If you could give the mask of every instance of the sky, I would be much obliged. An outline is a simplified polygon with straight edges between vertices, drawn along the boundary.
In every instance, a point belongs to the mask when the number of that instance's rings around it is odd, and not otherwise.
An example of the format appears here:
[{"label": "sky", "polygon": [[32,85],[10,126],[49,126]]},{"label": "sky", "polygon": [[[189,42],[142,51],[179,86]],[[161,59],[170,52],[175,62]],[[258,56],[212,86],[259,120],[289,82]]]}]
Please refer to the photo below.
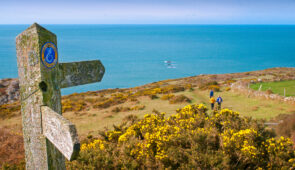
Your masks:
[{"label": "sky", "polygon": [[0,0],[0,24],[30,24],[37,22],[40,24],[295,24],[295,0],[51,0],[47,1],[41,0]]}]

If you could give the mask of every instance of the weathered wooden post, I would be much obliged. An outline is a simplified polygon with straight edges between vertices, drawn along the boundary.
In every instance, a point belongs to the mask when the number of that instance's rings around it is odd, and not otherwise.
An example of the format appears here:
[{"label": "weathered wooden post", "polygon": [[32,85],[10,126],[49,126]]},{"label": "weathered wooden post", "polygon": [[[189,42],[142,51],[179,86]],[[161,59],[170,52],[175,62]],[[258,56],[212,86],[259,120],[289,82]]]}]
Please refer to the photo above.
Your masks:
[{"label": "weathered wooden post", "polygon": [[26,164],[26,169],[37,169],[41,170],[52,169],[65,169],[65,157],[69,160],[74,159],[80,151],[80,145],[75,126],[61,116],[61,97],[60,88],[62,88],[101,81],[105,70],[103,66],[99,60],[70,63],[58,63],[57,39],[56,35],[35,23],[19,35],[16,38],[17,59],[20,85],[21,108],[25,150]]}]

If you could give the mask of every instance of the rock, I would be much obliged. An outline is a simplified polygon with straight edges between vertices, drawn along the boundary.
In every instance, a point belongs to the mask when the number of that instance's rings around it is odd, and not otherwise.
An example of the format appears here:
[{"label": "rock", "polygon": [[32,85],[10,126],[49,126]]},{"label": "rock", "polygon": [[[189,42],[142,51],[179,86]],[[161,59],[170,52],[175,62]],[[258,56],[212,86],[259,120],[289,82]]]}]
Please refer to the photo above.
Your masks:
[{"label": "rock", "polygon": [[4,79],[0,80],[0,105],[8,103],[12,103],[19,100],[19,83],[18,79]]}]

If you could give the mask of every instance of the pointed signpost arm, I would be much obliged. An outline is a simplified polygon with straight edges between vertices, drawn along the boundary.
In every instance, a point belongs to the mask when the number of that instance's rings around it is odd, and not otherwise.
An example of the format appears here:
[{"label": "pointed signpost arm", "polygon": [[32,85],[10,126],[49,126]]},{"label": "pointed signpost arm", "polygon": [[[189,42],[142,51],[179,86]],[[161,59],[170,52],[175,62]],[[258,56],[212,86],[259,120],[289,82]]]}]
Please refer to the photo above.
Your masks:
[{"label": "pointed signpost arm", "polygon": [[92,83],[101,81],[105,71],[105,69],[101,62],[98,60],[94,60],[92,61],[85,61],[77,62],[65,63],[61,63],[59,64],[60,82],[60,86],[61,88],[65,88],[80,85]]},{"label": "pointed signpost arm", "polygon": [[76,158],[78,156],[80,148],[80,145],[76,129],[74,125],[68,120],[59,114],[54,111],[50,108],[46,106],[42,106],[41,108],[42,116],[42,124],[43,134],[50,142],[54,144],[54,145],[68,160],[72,160]]}]

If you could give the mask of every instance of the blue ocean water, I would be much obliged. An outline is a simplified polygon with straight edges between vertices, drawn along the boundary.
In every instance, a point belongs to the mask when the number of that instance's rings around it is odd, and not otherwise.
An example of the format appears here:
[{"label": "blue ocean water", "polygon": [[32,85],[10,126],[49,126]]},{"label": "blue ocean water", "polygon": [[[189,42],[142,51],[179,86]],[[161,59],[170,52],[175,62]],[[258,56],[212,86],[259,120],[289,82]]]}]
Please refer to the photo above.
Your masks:
[{"label": "blue ocean water", "polygon": [[[106,68],[106,72],[102,82],[65,89],[62,90],[62,94],[68,94],[76,92],[82,92],[110,88],[121,88],[132,87],[161,80],[191,76],[202,74],[229,73],[258,70],[273,67],[295,67],[295,25],[179,25],[42,25],[57,35],[58,39],[59,62],[67,62],[100,59]],[[17,77],[16,51],[15,48],[15,37],[30,25],[0,25],[0,78],[12,78]]]}]

